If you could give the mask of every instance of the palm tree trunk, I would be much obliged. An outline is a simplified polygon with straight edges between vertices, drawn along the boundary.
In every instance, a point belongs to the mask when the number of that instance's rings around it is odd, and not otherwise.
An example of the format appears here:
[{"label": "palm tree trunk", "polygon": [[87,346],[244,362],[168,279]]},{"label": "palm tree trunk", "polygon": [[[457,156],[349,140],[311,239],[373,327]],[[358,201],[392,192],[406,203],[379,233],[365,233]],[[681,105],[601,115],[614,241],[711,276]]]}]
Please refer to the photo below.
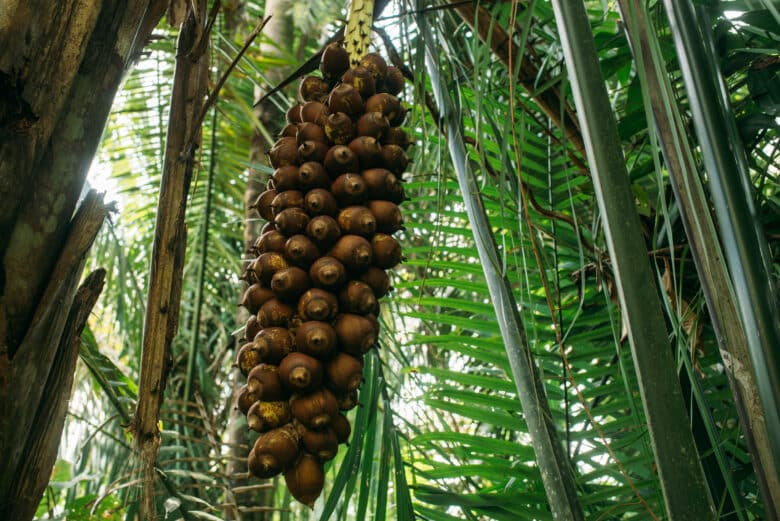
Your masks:
[{"label": "palm tree trunk", "polygon": [[[39,492],[15,498],[16,491],[36,489],[33,484],[20,482],[30,476],[22,471],[33,456],[24,451],[42,432],[33,432],[34,418],[51,393],[69,395],[69,379],[57,379],[56,388],[46,388],[46,382],[57,359],[86,253],[108,210],[99,198],[90,195],[74,218],[74,212],[118,86],[165,9],[166,2],[54,1],[7,2],[0,14],[0,260],[0,444],[4,452],[0,462],[0,518],[27,519],[34,514],[26,504],[39,502]],[[51,472],[39,463],[55,459],[57,443],[38,445],[47,453],[35,455],[40,474],[46,476]],[[59,440],[59,433],[50,432],[46,437]],[[12,507],[17,514],[6,516]]]},{"label": "palm tree trunk", "polygon": [[187,11],[179,35],[164,158],[153,245],[144,326],[138,400],[131,428],[144,466],[144,514],[150,519],[156,519],[154,488],[156,477],[155,467],[160,443],[159,421],[162,402],[171,358],[170,348],[178,327],[179,310],[186,241],[185,212],[195,160],[194,152],[200,142],[200,116],[203,109],[207,85],[208,61],[206,25],[207,5],[206,0],[199,0],[197,4],[187,3]]},{"label": "palm tree trunk", "polygon": [[5,514],[6,519],[24,520],[33,518],[45,490],[48,485],[56,458],[68,409],[68,404],[72,389],[79,352],[81,334],[94,305],[102,290],[105,278],[105,270],[98,269],[87,277],[76,293],[50,373],[44,387],[53,391],[47,399],[42,401],[36,414],[24,451],[26,458],[14,483],[12,494],[14,498]]}]

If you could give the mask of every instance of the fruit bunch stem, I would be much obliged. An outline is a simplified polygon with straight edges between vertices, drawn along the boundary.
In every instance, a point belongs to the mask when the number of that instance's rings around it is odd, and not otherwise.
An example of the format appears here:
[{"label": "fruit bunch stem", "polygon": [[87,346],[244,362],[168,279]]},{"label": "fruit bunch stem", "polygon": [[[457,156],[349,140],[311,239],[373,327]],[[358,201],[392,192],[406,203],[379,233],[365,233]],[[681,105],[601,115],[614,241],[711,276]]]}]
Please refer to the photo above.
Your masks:
[{"label": "fruit bunch stem", "polygon": [[349,54],[351,66],[357,65],[367,52],[369,47],[373,16],[374,0],[351,0],[347,21],[347,25],[345,33],[345,47]]}]

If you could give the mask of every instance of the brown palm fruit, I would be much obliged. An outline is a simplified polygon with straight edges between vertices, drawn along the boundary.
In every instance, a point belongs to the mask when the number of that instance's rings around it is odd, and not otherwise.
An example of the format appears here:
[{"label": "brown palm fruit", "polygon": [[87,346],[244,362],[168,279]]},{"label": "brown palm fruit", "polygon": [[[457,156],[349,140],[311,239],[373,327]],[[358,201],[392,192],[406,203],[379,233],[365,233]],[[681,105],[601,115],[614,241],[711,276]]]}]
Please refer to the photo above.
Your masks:
[{"label": "brown palm fruit", "polygon": [[236,403],[238,408],[242,414],[246,415],[251,407],[255,403],[259,401],[259,397],[258,393],[250,391],[247,385],[243,385],[239,390],[237,395],[237,399]]},{"label": "brown palm fruit", "polygon": [[285,483],[291,494],[298,501],[312,508],[316,500],[322,492],[325,477],[322,463],[315,457],[304,452],[295,464],[288,470],[284,472]]},{"label": "brown palm fruit", "polygon": [[314,358],[305,354],[298,352],[293,352],[282,360],[279,366],[279,375],[284,386],[292,392],[309,392],[321,386],[323,374],[323,368],[321,362]]},{"label": "brown palm fruit", "polygon": [[263,362],[266,363],[276,365],[293,350],[293,337],[288,329],[281,327],[267,327],[258,332],[254,339],[253,343]]},{"label": "brown palm fruit", "polygon": [[303,322],[303,319],[299,315],[295,314],[290,320],[288,324],[288,329],[293,336],[296,332]]},{"label": "brown palm fruit", "polygon": [[239,350],[236,356],[236,364],[245,378],[253,368],[263,362],[263,358],[254,342],[250,342],[243,345]]},{"label": "brown palm fruit", "polygon": [[379,320],[374,314],[370,313],[369,314],[365,316],[374,328],[374,334],[375,332],[378,339],[379,337]]},{"label": "brown palm fruit", "polygon": [[271,221],[272,222],[268,222],[261,228],[260,235],[262,235],[268,233],[268,232],[276,230],[276,228],[273,222]]},{"label": "brown palm fruit", "polygon": [[373,266],[358,276],[358,280],[367,284],[373,291],[377,299],[381,298],[387,294],[391,289],[390,280],[384,269]]},{"label": "brown palm fruit", "polygon": [[390,126],[389,122],[385,116],[378,112],[367,112],[358,119],[355,125],[356,132],[358,136],[368,136],[380,140],[383,138]]},{"label": "brown palm fruit", "polygon": [[339,288],[346,280],[346,270],[343,264],[334,258],[329,256],[324,256],[314,261],[309,270],[309,275],[313,287],[326,289],[331,291]]},{"label": "brown palm fruit", "polygon": [[268,252],[272,252],[285,253],[285,246],[287,239],[285,235],[274,229],[262,235],[256,240],[253,248],[257,254],[260,254]]},{"label": "brown palm fruit", "polygon": [[346,146],[342,145],[337,145],[330,148],[324,160],[324,165],[327,171],[330,175],[334,179],[340,175],[346,173],[356,173],[359,169],[359,164],[357,156]]},{"label": "brown palm fruit", "polygon": [[301,188],[307,191],[318,188],[326,188],[330,186],[330,177],[320,162],[309,161],[302,164],[299,169],[299,181]]},{"label": "brown palm fruit", "polygon": [[387,73],[387,69],[388,67],[386,62],[378,53],[371,53],[364,55],[360,61],[360,66],[367,68],[378,85],[384,83]]},{"label": "brown palm fruit", "polygon": [[385,115],[392,126],[398,126],[393,123],[402,111],[401,104],[397,97],[387,93],[380,93],[372,96],[365,101],[365,112],[379,112]]},{"label": "brown palm fruit", "polygon": [[410,139],[408,134],[402,129],[397,127],[391,127],[387,132],[384,138],[383,144],[386,145],[390,144],[394,144],[400,146],[403,150],[407,150],[412,143]]},{"label": "brown palm fruit", "polygon": [[336,434],[332,429],[328,428],[321,431],[313,431],[309,429],[297,422],[296,429],[300,437],[301,443],[306,452],[315,456],[321,461],[327,461],[334,458],[338,451],[338,438]]},{"label": "brown palm fruit", "polygon": [[244,333],[246,339],[250,339],[254,337],[258,333],[262,327],[255,315],[250,316],[245,325]]},{"label": "brown palm fruit", "polygon": [[354,87],[364,99],[374,95],[376,91],[376,81],[370,71],[364,67],[360,66],[356,66],[346,71],[342,76],[341,81]]},{"label": "brown palm fruit", "polygon": [[386,75],[382,86],[385,91],[392,95],[397,96],[404,90],[405,79],[402,72],[398,68],[391,66],[387,66]]},{"label": "brown palm fruit", "polygon": [[279,137],[296,137],[298,130],[298,124],[289,123],[283,127],[278,136]]},{"label": "brown palm fruit", "polygon": [[339,293],[339,310],[345,313],[366,314],[378,312],[378,302],[373,290],[369,285],[360,281],[354,280],[349,282],[343,287]]},{"label": "brown palm fruit", "polygon": [[306,76],[299,82],[298,91],[299,98],[305,102],[314,101],[324,102],[328,95],[329,90],[329,86],[327,82],[321,78],[316,76]]},{"label": "brown palm fruit", "polygon": [[286,391],[281,378],[281,374],[277,366],[265,363],[261,363],[253,368],[247,375],[247,386],[250,392],[255,393],[260,401],[273,401],[284,400],[289,397],[289,393]]},{"label": "brown palm fruit", "polygon": [[348,411],[354,408],[360,404],[358,400],[358,395],[357,391],[353,391],[343,394],[338,394],[336,395],[338,407],[339,411]]},{"label": "brown palm fruit", "polygon": [[303,142],[298,149],[299,158],[301,162],[323,162],[329,148],[329,147],[325,142],[308,140]]},{"label": "brown palm fruit", "polygon": [[366,206],[351,206],[340,210],[337,221],[343,233],[359,235],[366,237],[370,237],[377,230],[377,221],[373,213]]},{"label": "brown palm fruit", "polygon": [[373,259],[374,265],[383,269],[390,269],[397,265],[402,259],[402,251],[400,245],[392,236],[378,232],[371,240],[371,246],[373,253]]},{"label": "brown palm fruit", "polygon": [[324,133],[331,142],[338,145],[344,145],[349,143],[355,136],[355,129],[351,118],[343,112],[337,112],[329,115],[324,124]]},{"label": "brown palm fruit", "polygon": [[330,113],[330,110],[323,103],[316,101],[311,101],[303,104],[300,109],[301,122],[309,122],[316,123],[323,127],[327,117]]},{"label": "brown palm fruit", "polygon": [[284,210],[288,208],[302,208],[304,202],[303,193],[297,190],[287,190],[277,194],[271,203],[271,207],[273,215],[276,216]]},{"label": "brown palm fruit", "polygon": [[355,357],[340,352],[325,364],[325,375],[329,385],[335,391],[339,393],[347,393],[358,389],[362,382],[363,362]]},{"label": "brown palm fruit", "polygon": [[403,224],[402,215],[398,206],[390,201],[374,200],[367,203],[368,210],[372,213],[376,220],[376,230],[381,233],[388,234],[392,234],[401,229]]},{"label": "brown palm fruit", "polygon": [[272,175],[271,179],[275,188],[278,192],[289,190],[297,190],[299,187],[299,178],[298,167],[293,165],[288,165],[276,169]]},{"label": "brown palm fruit", "polygon": [[409,163],[409,159],[404,151],[400,146],[393,144],[387,144],[382,146],[382,159],[384,167],[397,175],[402,174],[406,169]]},{"label": "brown palm fruit", "polygon": [[312,218],[306,228],[306,235],[321,249],[325,249],[335,242],[341,235],[341,231],[336,220],[330,216],[323,215]]},{"label": "brown palm fruit", "polygon": [[405,106],[400,106],[400,109],[393,118],[388,118],[391,126],[396,127],[402,126],[407,116],[408,110]]},{"label": "brown palm fruit", "polygon": [[247,271],[251,271],[260,282],[267,287],[270,283],[271,279],[276,272],[290,266],[283,255],[277,252],[267,252],[262,254],[253,260]]},{"label": "brown palm fruit", "polygon": [[401,183],[397,183],[388,195],[387,200],[396,204],[400,204],[406,200],[406,197],[403,184]]},{"label": "brown palm fruit", "polygon": [[261,435],[256,441],[248,457],[248,470],[255,476],[262,479],[268,479],[288,468],[296,461],[300,453],[300,436],[294,426],[290,423]]},{"label": "brown palm fruit", "polygon": [[331,90],[328,100],[328,106],[331,113],[342,112],[351,118],[356,119],[359,115],[363,113],[364,107],[364,103],[359,91],[351,85],[347,83],[341,83]]},{"label": "brown palm fruit", "polygon": [[377,338],[378,338],[380,331],[380,325],[377,316],[373,314],[367,314],[364,318],[368,319],[374,329],[374,332]]},{"label": "brown palm fruit", "polygon": [[266,220],[271,220],[273,217],[271,206],[273,200],[277,195],[277,191],[273,189],[262,192],[250,207],[256,209],[261,217]]},{"label": "brown palm fruit", "polygon": [[294,309],[277,298],[273,298],[263,304],[257,314],[257,320],[263,328],[274,327],[287,327],[294,314]]},{"label": "brown palm fruit", "polygon": [[370,200],[374,199],[379,200],[388,200],[397,189],[400,182],[396,176],[389,170],[384,168],[373,168],[362,171],[361,176],[365,183],[366,187],[367,196]]},{"label": "brown palm fruit", "polygon": [[309,222],[309,216],[302,208],[292,207],[281,211],[274,219],[274,224],[279,231],[285,235],[290,236],[303,233]]},{"label": "brown palm fruit", "polygon": [[264,303],[274,297],[274,294],[272,290],[256,283],[248,287],[242,296],[239,305],[245,307],[252,315],[256,314]]},{"label": "brown palm fruit", "polygon": [[249,428],[257,432],[263,433],[281,426],[287,423],[292,419],[291,408],[287,400],[279,401],[257,401],[252,405],[247,413],[247,421]]},{"label": "brown palm fruit", "polygon": [[355,235],[345,235],[339,239],[331,249],[328,255],[335,258],[344,265],[348,272],[355,273],[362,272],[370,266],[373,258],[371,244],[365,238]]},{"label": "brown palm fruit", "polygon": [[339,444],[347,443],[351,432],[351,427],[348,419],[342,413],[337,413],[331,420],[331,428],[336,435]]},{"label": "brown palm fruit", "polygon": [[270,285],[278,298],[287,302],[297,302],[299,297],[310,287],[310,283],[307,271],[299,267],[291,267],[276,272],[272,278]]},{"label": "brown palm fruit", "polygon": [[305,292],[300,298],[298,302],[298,313],[303,320],[324,321],[332,320],[338,312],[338,301],[335,295],[325,290],[317,288],[312,288]]},{"label": "brown palm fruit", "polygon": [[301,104],[295,104],[286,112],[286,121],[290,124],[297,124],[302,122],[300,115]]},{"label": "brown palm fruit", "polygon": [[285,244],[285,252],[287,257],[291,263],[301,267],[308,268],[320,255],[317,247],[308,237],[302,234],[297,234],[289,238]]},{"label": "brown palm fruit", "polygon": [[295,133],[296,143],[300,146],[306,141],[315,141],[324,143],[327,141],[327,137],[323,127],[315,123],[309,122],[298,124],[296,135]]},{"label": "brown palm fruit", "polygon": [[329,426],[332,416],[336,414],[338,410],[338,403],[333,393],[326,388],[320,386],[320,388],[308,394],[302,395],[295,395],[290,399],[290,403],[293,416],[306,427],[313,430],[320,430]]},{"label": "brown palm fruit", "polygon": [[341,207],[348,206],[362,203],[366,198],[366,187],[365,182],[359,174],[347,173],[339,176],[334,180],[331,186],[331,191]]},{"label": "brown palm fruit", "polygon": [[281,137],[269,151],[268,154],[272,167],[276,169],[285,166],[293,166],[298,164],[298,147],[295,138],[287,137]]},{"label": "brown palm fruit", "polygon": [[381,147],[379,143],[375,138],[367,136],[358,136],[350,142],[348,146],[357,157],[361,169],[363,170],[380,166],[382,161]]},{"label": "brown palm fruit", "polygon": [[369,351],[376,342],[377,336],[374,326],[371,320],[364,316],[352,314],[341,314],[335,321],[333,325],[337,335],[339,347],[345,352],[352,355],[358,357]]},{"label": "brown palm fruit", "polygon": [[345,71],[349,69],[350,64],[349,55],[345,48],[340,44],[335,42],[328,45],[323,52],[320,63],[319,68],[324,78],[332,81],[338,79]]},{"label": "brown palm fruit", "polygon": [[308,191],[304,199],[304,207],[310,216],[325,215],[335,216],[338,212],[338,204],[331,192],[326,189],[319,188]]},{"label": "brown palm fruit", "polygon": [[297,350],[303,353],[322,360],[329,358],[332,354],[336,346],[337,340],[336,333],[328,323],[319,321],[306,321],[297,328],[295,335],[295,341]]},{"label": "brown palm fruit", "polygon": [[[259,256],[250,262],[242,277],[256,285],[242,296],[242,304],[256,312],[246,331],[256,333],[237,353],[237,366],[252,380],[238,396],[250,427],[260,432],[272,431],[258,439],[248,461],[251,473],[266,478],[283,470],[293,497],[311,506],[321,492],[324,479],[321,462],[333,458],[352,433],[348,419],[339,412],[357,406],[357,390],[362,381],[363,355],[376,345],[379,334],[379,300],[392,288],[385,270],[402,260],[400,245],[391,235],[404,228],[399,204],[406,198],[401,177],[410,163],[405,151],[411,144],[408,134],[395,126],[403,122],[406,112],[396,95],[404,90],[403,74],[375,54],[369,54],[350,70],[348,54],[340,44],[327,47],[321,63],[324,78],[306,77],[299,83],[299,95],[305,102],[287,115],[289,124],[269,153],[275,170],[267,189],[271,191],[256,198],[257,210],[269,222],[263,228],[264,234],[249,250]],[[260,391],[261,383],[268,387],[275,376],[278,394]]]}]

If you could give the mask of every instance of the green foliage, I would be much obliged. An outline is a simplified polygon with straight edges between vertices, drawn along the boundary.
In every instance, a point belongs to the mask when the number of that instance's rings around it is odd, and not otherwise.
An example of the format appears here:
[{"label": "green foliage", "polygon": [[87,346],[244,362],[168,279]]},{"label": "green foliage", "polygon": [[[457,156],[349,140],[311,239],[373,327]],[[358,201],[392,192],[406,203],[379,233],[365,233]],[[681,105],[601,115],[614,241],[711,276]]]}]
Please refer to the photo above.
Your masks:
[{"label": "green foliage", "polygon": [[[383,302],[381,350],[368,357],[360,407],[350,417],[356,437],[328,468],[326,494],[311,513],[292,505],[283,485],[274,490],[275,519],[551,519],[495,317],[474,244],[443,137],[422,100],[429,91],[418,28],[404,3],[382,22],[416,77],[403,94],[416,144],[405,190],[413,199],[403,206],[406,229],[400,236],[407,259],[393,275],[394,292]],[[622,337],[622,323],[590,179],[571,158],[583,159],[539,109],[533,97],[552,89],[570,98],[551,7],[545,2],[486,4],[499,28],[520,27],[515,40],[528,59],[537,66],[536,91],[527,94],[452,9],[426,11],[420,19],[433,32],[468,141],[468,152],[502,257],[502,270],[512,285],[558,429],[575,469],[587,519],[651,519],[665,516],[628,348]],[[60,465],[37,514],[72,519],[136,519],[140,494],[140,468],[127,433],[136,394],[148,270],[171,83],[175,32],[161,27],[116,101],[98,157],[97,176],[119,205],[111,226],[102,231],[88,264],[107,268],[106,288],[81,347],[81,365],[63,445],[74,463],[67,473]],[[207,116],[188,208],[187,252],[180,319],[163,407],[162,444],[158,466],[158,510],[173,519],[224,519],[227,505],[246,498],[235,494],[227,470],[231,372],[243,239],[243,200],[248,166],[254,116],[251,110],[255,87],[266,88],[265,74],[273,67],[294,66],[318,46],[298,29],[300,48],[290,49],[288,61],[273,60],[250,51],[225,86],[214,120]],[[681,310],[664,294],[672,341],[692,414],[692,427],[723,519],[760,519],[764,512],[723,366],[657,145],[648,128],[640,80],[616,15],[597,2],[587,2],[649,250],[659,285],[668,269],[671,294],[689,304],[691,316],[703,326],[699,343],[693,345]],[[743,1],[711,3],[719,56],[750,165],[756,204],[765,228],[776,243],[780,227],[778,184],[778,19],[766,1],[759,10]],[[664,13],[656,5],[651,19],[682,110],[688,110]],[[229,33],[220,20],[212,41],[213,81],[241,47],[242,35]],[[262,6],[249,3],[241,27],[248,31]],[[191,373],[187,369],[192,339],[196,350]],[[272,101],[285,109],[291,98],[281,95]],[[201,310],[194,309],[202,283]],[[213,190],[205,189],[212,168]]]}]

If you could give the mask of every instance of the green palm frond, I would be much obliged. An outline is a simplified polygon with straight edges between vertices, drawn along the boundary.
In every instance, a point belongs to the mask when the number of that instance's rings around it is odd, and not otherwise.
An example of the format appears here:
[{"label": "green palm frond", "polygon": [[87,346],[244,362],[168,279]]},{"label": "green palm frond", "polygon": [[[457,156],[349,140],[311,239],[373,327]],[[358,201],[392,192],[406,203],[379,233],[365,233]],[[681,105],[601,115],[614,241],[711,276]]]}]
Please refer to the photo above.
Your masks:
[{"label": "green palm frond", "polygon": [[[419,14],[404,3],[379,21],[416,77],[402,96],[410,111],[406,124],[416,143],[404,190],[412,198],[402,206],[406,229],[399,235],[407,259],[392,275],[393,292],[382,302],[380,348],[367,358],[359,409],[349,414],[355,436],[327,468],[326,491],[313,512],[293,506],[282,480],[251,481],[248,489],[237,489],[226,469],[231,453],[225,430],[231,410],[230,396],[236,309],[244,236],[244,196],[249,168],[271,173],[248,159],[253,125],[271,146],[273,137],[252,111],[255,89],[267,91],[269,70],[294,65],[317,49],[313,29],[296,29],[294,44],[276,59],[250,51],[240,62],[222,92],[213,120],[206,118],[187,214],[188,238],[180,322],[164,401],[163,436],[156,486],[159,511],[181,519],[224,519],[236,507],[241,518],[264,515],[266,520],[461,519],[552,519],[497,321],[497,311],[491,299],[444,136],[425,104],[424,94],[434,91],[425,73],[423,23],[442,55],[443,76],[462,124],[467,160],[476,177],[492,235],[498,247],[501,273],[506,276],[525,327],[555,425],[574,468],[579,499],[588,519],[650,519],[666,515],[619,305],[592,184],[578,152],[533,100],[549,90],[571,98],[551,4],[540,1],[484,4],[495,25],[512,35],[523,55],[512,57],[515,69],[524,55],[536,65],[537,78],[522,78],[536,89],[528,93],[453,8],[437,2]],[[98,159],[119,211],[100,234],[87,267],[106,267],[107,285],[81,349],[82,366],[66,432],[79,455],[71,474],[94,476],[52,498],[61,506],[88,497],[122,504],[116,515],[129,520],[137,516],[141,475],[124,427],[134,399],[155,212],[171,85],[175,32],[159,27],[148,54],[128,78],[110,117]],[[727,378],[657,141],[647,123],[645,91],[616,14],[589,0],[587,7],[646,243],[659,288],[668,279],[667,291],[659,291],[691,420],[692,430],[722,519],[761,519],[764,515],[746,441],[741,432]],[[720,2],[711,9],[721,64],[748,159],[754,200],[769,237],[779,234],[776,50],[780,32],[769,2]],[[677,103],[689,139],[689,109],[665,15],[655,3],[647,10],[672,90],[668,103]],[[214,75],[233,59],[243,40],[218,24],[212,42]],[[295,15],[309,24],[335,22],[342,4]],[[263,11],[263,4],[244,5],[247,28]],[[283,111],[292,103],[292,95],[276,94],[271,101]],[[267,490],[273,503],[251,506],[250,497]],[[695,346],[686,319],[703,325]],[[774,255],[773,273],[780,274],[780,259]],[[676,303],[689,305],[687,316]]]}]

